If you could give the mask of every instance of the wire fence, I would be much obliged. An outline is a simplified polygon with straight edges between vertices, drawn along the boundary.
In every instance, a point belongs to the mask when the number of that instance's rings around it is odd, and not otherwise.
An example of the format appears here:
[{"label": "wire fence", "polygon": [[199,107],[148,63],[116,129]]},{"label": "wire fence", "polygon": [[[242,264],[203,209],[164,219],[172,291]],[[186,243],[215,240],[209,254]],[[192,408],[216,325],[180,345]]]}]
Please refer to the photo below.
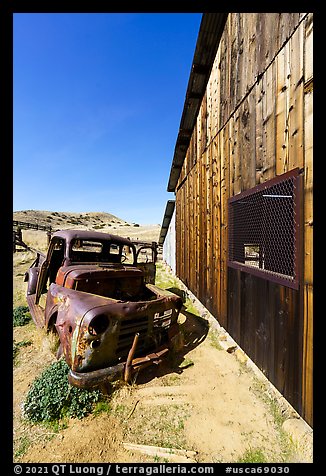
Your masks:
[{"label": "wire fence", "polygon": [[300,224],[299,201],[299,181],[298,168],[288,173],[284,174],[252,189],[233,197],[229,201],[229,250],[228,265],[294,288],[298,288],[299,258],[299,230]]}]

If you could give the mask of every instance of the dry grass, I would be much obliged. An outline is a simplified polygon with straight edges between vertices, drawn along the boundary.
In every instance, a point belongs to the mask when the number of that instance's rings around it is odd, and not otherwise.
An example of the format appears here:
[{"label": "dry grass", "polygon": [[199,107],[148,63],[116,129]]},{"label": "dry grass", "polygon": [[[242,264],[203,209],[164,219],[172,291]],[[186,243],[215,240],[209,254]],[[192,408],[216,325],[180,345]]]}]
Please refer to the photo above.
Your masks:
[{"label": "dry grass", "polygon": [[46,232],[42,231],[34,230],[23,230],[23,240],[27,245],[40,251],[46,252],[48,244],[48,240]]},{"label": "dry grass", "polygon": [[35,256],[33,252],[28,251],[24,252],[15,253],[13,257],[13,305],[14,307],[22,305],[27,306],[26,297],[26,291],[27,283],[24,282],[24,275],[27,270],[34,260]]}]

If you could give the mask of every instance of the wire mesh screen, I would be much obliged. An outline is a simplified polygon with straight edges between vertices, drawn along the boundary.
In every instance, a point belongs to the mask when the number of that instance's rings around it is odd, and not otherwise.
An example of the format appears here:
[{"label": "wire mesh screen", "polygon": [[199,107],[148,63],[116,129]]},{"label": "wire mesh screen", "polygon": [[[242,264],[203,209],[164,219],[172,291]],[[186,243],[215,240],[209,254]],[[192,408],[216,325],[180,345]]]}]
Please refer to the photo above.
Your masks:
[{"label": "wire mesh screen", "polygon": [[279,283],[297,289],[299,284],[298,275],[299,215],[299,168],[282,175],[229,199],[229,254],[228,265]]}]

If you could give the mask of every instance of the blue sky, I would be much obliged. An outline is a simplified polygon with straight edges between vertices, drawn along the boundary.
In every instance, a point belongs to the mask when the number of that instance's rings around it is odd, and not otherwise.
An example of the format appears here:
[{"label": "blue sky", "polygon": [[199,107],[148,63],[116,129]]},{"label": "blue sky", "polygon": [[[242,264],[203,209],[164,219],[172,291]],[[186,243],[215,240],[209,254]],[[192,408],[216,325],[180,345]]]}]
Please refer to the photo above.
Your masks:
[{"label": "blue sky", "polygon": [[101,211],[112,213],[128,221],[144,224],[161,223],[167,200],[175,197],[166,190],[194,52],[202,14],[198,13],[112,13],[86,14],[64,13],[34,14],[14,14],[14,164],[13,200],[14,210],[36,209],[41,210],[78,212]]}]

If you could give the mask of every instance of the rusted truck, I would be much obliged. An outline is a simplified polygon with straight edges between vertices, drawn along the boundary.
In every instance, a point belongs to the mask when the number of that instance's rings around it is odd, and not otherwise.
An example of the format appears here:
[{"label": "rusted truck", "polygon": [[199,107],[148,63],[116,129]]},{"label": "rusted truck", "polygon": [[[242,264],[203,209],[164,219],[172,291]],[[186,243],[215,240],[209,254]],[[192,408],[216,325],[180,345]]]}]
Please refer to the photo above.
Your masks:
[{"label": "rusted truck", "polygon": [[119,378],[129,381],[134,372],[153,364],[159,364],[168,354],[170,350],[177,348],[180,342],[178,315],[182,305],[182,298],[173,293],[155,286],[155,263],[157,256],[157,249],[154,243],[147,246],[137,247],[131,240],[110,234],[83,230],[64,230],[53,233],[46,255],[38,252],[35,260],[24,276],[27,283],[27,301],[31,314],[36,325],[58,333],[60,341],[57,358],[63,354],[70,369],[68,378],[71,384],[82,388],[99,387]]}]

